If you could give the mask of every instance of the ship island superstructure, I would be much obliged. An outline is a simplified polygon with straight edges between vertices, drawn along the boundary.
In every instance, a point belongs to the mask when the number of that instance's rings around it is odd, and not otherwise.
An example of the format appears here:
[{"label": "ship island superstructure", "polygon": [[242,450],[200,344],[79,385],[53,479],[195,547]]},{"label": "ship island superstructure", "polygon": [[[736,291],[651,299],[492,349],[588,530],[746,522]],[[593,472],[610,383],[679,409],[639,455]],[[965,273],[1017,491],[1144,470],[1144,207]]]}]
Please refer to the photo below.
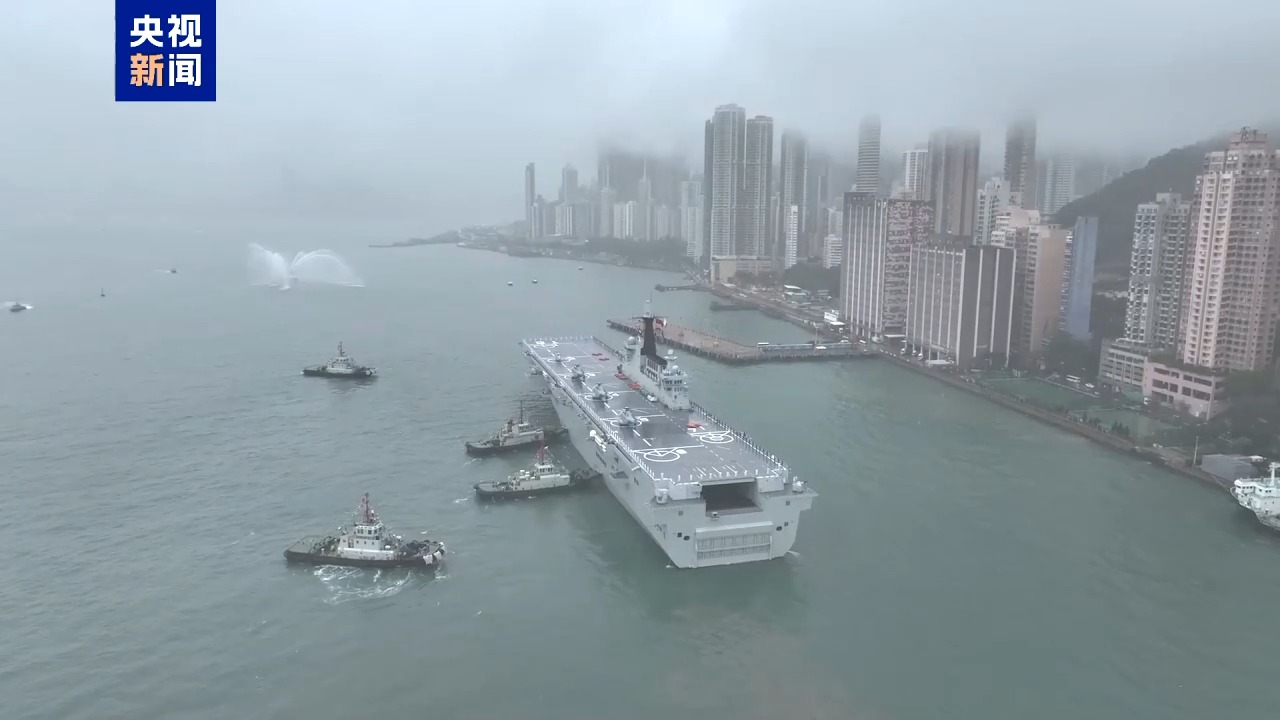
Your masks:
[{"label": "ship island superstructure", "polygon": [[593,336],[537,338],[520,341],[527,355],[544,371],[555,408],[575,448],[603,478],[602,482],[678,568],[693,568],[764,560],[784,556],[795,543],[800,513],[811,508],[816,494],[776,457],[690,399],[688,375],[676,364],[674,353],[658,354],[654,327],[665,324],[645,307],[642,338],[629,337],[621,353]]}]

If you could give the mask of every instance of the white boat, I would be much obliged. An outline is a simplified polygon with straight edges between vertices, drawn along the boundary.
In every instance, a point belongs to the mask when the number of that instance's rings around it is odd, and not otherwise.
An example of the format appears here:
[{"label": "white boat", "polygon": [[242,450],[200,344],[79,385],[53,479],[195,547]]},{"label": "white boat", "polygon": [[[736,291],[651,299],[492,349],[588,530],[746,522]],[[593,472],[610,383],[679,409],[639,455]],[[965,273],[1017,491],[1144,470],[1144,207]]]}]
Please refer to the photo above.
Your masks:
[{"label": "white boat", "polygon": [[303,369],[303,376],[322,377],[346,379],[356,379],[371,378],[376,376],[375,368],[364,366],[357,364],[345,352],[341,341],[338,345],[338,354],[325,365],[311,366]]},{"label": "white boat", "polygon": [[1242,478],[1234,481],[1231,492],[1241,506],[1254,513],[1261,523],[1272,528],[1280,529],[1280,481],[1277,477],[1277,471],[1280,467],[1280,463],[1272,462],[1269,467],[1271,473],[1269,478]]},{"label": "white boat", "polygon": [[362,497],[358,508],[351,521],[340,528],[338,536],[310,536],[302,538],[285,550],[284,555],[288,561],[327,565],[342,565],[372,567],[423,567],[434,569],[443,561],[446,549],[442,542],[427,540],[404,541],[403,537],[390,532],[375,512],[366,492]]},{"label": "white boat", "polygon": [[505,499],[566,492],[577,488],[588,480],[595,473],[585,470],[567,471],[552,459],[545,447],[539,449],[533,464],[510,475],[503,481],[478,483],[473,486],[479,499]]},{"label": "white boat", "polygon": [[[629,337],[621,353],[591,336],[533,338],[521,341],[526,353],[544,370],[555,409],[574,446],[622,506],[678,568],[693,568],[764,560],[786,556],[796,539],[801,512],[809,509],[817,495],[780,460],[688,398],[688,378],[670,351],[664,356],[657,352],[654,325],[662,322],[645,309],[642,338]],[[593,385],[573,381],[563,362],[579,362],[589,378],[610,378]]]}]

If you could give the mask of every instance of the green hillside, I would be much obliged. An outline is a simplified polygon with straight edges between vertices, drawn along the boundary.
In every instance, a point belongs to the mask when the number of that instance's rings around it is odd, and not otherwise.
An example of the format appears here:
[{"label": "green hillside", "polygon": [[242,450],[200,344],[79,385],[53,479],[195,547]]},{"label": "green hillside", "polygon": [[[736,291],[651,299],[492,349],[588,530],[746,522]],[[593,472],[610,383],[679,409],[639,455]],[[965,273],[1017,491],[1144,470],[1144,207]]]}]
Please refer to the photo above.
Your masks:
[{"label": "green hillside", "polygon": [[1158,192],[1177,192],[1190,199],[1205,153],[1222,145],[1221,141],[1213,140],[1176,149],[1149,161],[1147,165],[1123,175],[1096,192],[1067,204],[1054,217],[1055,222],[1070,227],[1080,215],[1099,217],[1096,268],[1097,272],[1120,271],[1127,276],[1133,233],[1133,223],[1137,205],[1154,200]]},{"label": "green hillside", "polygon": [[[1096,272],[1118,272],[1127,276],[1132,242],[1134,215],[1138,204],[1154,201],[1156,193],[1167,192],[1181,193],[1186,200],[1191,200],[1196,178],[1202,166],[1205,153],[1223,148],[1227,140],[1227,132],[1217,137],[1171,151],[1153,159],[1145,166],[1125,174],[1091,195],[1076,200],[1063,207],[1054,217],[1055,222],[1069,227],[1080,216],[1097,216],[1100,220]],[[1280,135],[1271,130],[1272,142],[1280,141]],[[1267,123],[1272,128],[1278,123]]]}]

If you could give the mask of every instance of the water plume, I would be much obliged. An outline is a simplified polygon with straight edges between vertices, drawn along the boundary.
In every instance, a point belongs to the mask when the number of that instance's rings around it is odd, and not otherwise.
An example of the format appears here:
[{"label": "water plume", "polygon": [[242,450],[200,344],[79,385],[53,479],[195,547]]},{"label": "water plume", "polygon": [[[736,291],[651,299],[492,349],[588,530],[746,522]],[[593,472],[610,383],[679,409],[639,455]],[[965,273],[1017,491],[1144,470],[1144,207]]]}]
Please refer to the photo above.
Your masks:
[{"label": "water plume", "polygon": [[290,263],[282,255],[252,242],[249,246],[248,268],[251,284],[276,287],[286,290],[299,283],[317,283],[356,287],[363,287],[363,281],[342,258],[332,251],[324,249],[298,253]]}]

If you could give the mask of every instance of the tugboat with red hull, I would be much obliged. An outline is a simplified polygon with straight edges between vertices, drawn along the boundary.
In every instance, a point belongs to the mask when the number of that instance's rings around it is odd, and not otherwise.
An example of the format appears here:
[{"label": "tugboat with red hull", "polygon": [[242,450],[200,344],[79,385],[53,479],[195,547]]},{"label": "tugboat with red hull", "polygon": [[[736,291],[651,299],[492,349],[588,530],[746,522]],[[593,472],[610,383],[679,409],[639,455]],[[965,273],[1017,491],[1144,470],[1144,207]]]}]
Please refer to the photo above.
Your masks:
[{"label": "tugboat with red hull", "polygon": [[442,542],[425,539],[405,542],[402,536],[393,534],[388,530],[374,510],[367,493],[362,496],[359,507],[351,521],[340,528],[340,534],[336,536],[306,536],[285,550],[284,555],[289,562],[301,562],[319,565],[338,565],[383,568],[408,567],[424,567],[433,570],[444,560],[445,547]]},{"label": "tugboat with red hull", "polygon": [[320,377],[346,379],[368,379],[376,376],[375,368],[356,364],[350,356],[346,355],[341,341],[338,345],[338,354],[326,364],[307,367],[303,369],[302,374],[309,377]]}]

